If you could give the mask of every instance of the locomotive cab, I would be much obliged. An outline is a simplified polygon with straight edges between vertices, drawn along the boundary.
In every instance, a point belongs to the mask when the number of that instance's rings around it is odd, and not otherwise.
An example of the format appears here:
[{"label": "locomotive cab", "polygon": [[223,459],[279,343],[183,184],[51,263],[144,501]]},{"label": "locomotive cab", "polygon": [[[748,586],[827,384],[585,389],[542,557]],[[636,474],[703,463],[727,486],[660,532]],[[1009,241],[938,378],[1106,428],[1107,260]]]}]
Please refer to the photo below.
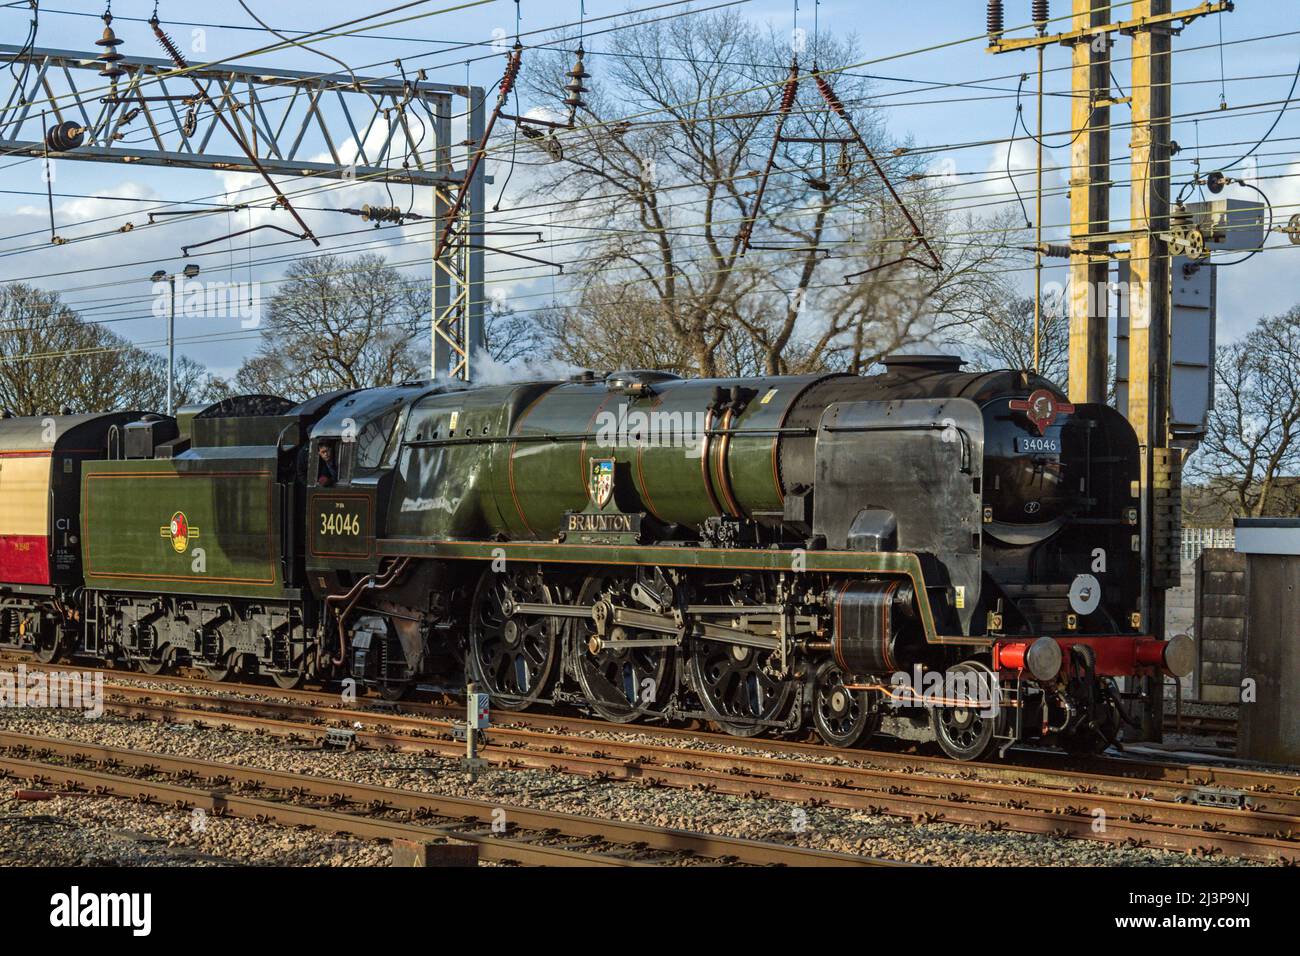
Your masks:
[{"label": "locomotive cab", "polygon": [[412,383],[389,388],[367,389],[341,395],[313,427],[307,447],[304,478],[307,489],[306,521],[307,561],[318,590],[329,591],[336,586],[338,570],[364,574],[378,570],[375,540],[384,533],[384,515],[401,444],[403,430],[411,405],[435,389],[428,383]]}]

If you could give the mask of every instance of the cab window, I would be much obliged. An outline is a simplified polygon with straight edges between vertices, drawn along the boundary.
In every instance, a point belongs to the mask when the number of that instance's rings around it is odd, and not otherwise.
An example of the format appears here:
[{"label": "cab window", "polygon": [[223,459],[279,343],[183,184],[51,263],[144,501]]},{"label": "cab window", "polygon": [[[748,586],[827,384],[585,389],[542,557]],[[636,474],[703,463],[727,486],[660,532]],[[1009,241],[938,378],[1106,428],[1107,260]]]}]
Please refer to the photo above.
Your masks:
[{"label": "cab window", "polygon": [[394,439],[399,413],[395,410],[368,423],[357,436],[355,453],[357,466],[361,469],[372,470],[380,467],[386,458],[386,453]]},{"label": "cab window", "polygon": [[317,453],[314,465],[315,484],[322,487],[329,487],[338,483],[340,472],[340,441],[334,437],[330,439],[322,439],[318,442]]}]

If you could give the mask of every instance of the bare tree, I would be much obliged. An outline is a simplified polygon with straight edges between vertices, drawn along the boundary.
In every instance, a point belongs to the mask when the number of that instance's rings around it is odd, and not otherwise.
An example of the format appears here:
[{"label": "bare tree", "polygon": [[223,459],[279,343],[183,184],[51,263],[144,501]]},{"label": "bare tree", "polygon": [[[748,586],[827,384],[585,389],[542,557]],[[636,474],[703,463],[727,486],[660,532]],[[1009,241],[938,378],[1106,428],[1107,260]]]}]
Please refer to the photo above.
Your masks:
[{"label": "bare tree", "polygon": [[[139,348],[100,324],[86,322],[57,295],[19,282],[0,288],[0,407],[22,415],[55,413],[64,407],[80,413],[122,409],[157,410],[164,406],[166,390],[166,359]],[[199,363],[183,356],[177,362],[179,394],[185,401],[204,398],[220,385]]]},{"label": "bare tree", "polygon": [[236,384],[244,391],[274,393],[297,401],[335,389],[388,385],[427,374],[427,359],[415,345],[427,315],[428,285],[409,282],[380,255],[368,254],[345,260],[331,255],[294,262],[271,302],[257,353],[245,361],[236,374]]},{"label": "bare tree", "polygon": [[[760,207],[756,189],[774,146],[775,116],[791,56],[788,41],[729,10],[664,22],[644,21],[612,34],[598,61],[577,130],[555,134],[564,160],[542,168],[541,188],[579,202],[596,235],[582,246],[574,286],[577,303],[562,319],[563,349],[623,337],[631,352],[654,348],[655,365],[700,375],[720,374],[736,360],[756,372],[781,373],[821,367],[863,368],[883,352],[979,313],[990,264],[1007,256],[996,242],[934,243],[947,261],[937,274],[912,261],[885,265],[911,253],[920,261],[926,254],[912,243],[909,223],[855,142],[808,76],[799,84]],[[890,140],[871,101],[869,80],[850,72],[827,77],[924,232],[937,237],[950,230],[941,210],[942,190],[916,185],[926,180],[920,160]],[[562,115],[564,55],[528,59],[522,76],[534,99],[555,116]],[[805,68],[860,60],[850,38],[826,40],[803,58]],[[636,305],[630,312],[602,312],[613,301]],[[751,223],[753,246],[746,254],[741,231]],[[884,265],[847,283],[845,276]],[[628,328],[630,318],[655,330]],[[546,158],[543,150],[528,150],[534,161]]]},{"label": "bare tree", "polygon": [[1215,406],[1208,419],[1206,436],[1188,464],[1188,474],[1228,500],[1239,514],[1261,517],[1275,512],[1280,488],[1300,465],[1300,305],[1281,315],[1263,318],[1243,340],[1219,348],[1215,368]]},{"label": "bare tree", "polygon": [[[235,394],[233,384],[212,374],[199,362],[182,354],[177,360],[175,371],[175,403],[177,408],[190,404],[215,402]],[[161,390],[158,400],[149,407],[161,407],[165,401],[165,360],[159,356],[150,356],[157,368],[158,385]]]},{"label": "bare tree", "polygon": [[[977,341],[970,360],[979,368],[1031,369],[1034,365],[1033,343],[1034,301],[1032,297],[1012,297],[992,309],[991,314],[976,324]],[[1069,357],[1069,322],[1059,299],[1045,299],[1041,304],[1038,373],[1063,387],[1067,384]]]},{"label": "bare tree", "polygon": [[924,192],[912,207],[921,213],[943,266],[934,272],[912,266],[879,268],[893,257],[887,245],[855,249],[859,268],[874,268],[868,274],[830,289],[821,306],[826,318],[810,353],[823,356],[822,364],[860,374],[891,352],[920,343],[955,347],[963,356],[972,356],[972,330],[1000,313],[1009,293],[1000,275],[1019,254],[1009,248],[1005,238],[1015,217],[1009,210],[981,219],[969,212],[955,216],[943,209],[942,190]]},{"label": "bare tree", "polygon": [[[660,302],[645,297],[640,287],[623,288],[596,284],[588,288],[577,306],[572,308],[552,307],[542,312],[539,321],[546,334],[551,354],[565,364],[601,371],[631,368],[650,368],[682,372],[694,369],[694,357],[682,342],[661,320]],[[739,376],[762,374],[764,367],[764,353],[740,327],[724,328],[713,361],[714,375]]]},{"label": "bare tree", "polygon": [[488,354],[494,361],[504,364],[511,364],[536,358],[547,351],[543,324],[538,318],[518,312],[505,303],[492,302],[483,312],[484,346]]}]

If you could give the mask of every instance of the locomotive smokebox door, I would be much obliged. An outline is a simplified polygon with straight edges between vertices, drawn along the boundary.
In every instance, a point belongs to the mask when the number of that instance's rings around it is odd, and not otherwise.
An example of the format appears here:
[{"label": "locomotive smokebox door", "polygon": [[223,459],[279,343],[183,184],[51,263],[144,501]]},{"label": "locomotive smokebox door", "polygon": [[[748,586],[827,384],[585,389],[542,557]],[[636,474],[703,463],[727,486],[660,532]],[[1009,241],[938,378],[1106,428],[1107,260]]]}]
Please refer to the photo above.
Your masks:
[{"label": "locomotive smokebox door", "polygon": [[894,550],[916,552],[925,560],[933,607],[941,619],[950,613],[967,635],[980,600],[981,553],[984,422],[980,407],[966,398],[834,403],[825,410],[817,433],[815,459],[814,535],[824,535],[829,549]]}]

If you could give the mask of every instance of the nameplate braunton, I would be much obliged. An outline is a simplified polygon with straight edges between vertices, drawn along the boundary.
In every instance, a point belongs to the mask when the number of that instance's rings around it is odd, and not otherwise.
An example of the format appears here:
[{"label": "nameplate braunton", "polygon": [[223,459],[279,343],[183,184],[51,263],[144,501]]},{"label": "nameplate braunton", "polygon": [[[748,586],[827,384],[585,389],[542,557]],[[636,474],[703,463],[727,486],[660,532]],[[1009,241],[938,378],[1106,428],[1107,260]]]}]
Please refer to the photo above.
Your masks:
[{"label": "nameplate braunton", "polygon": [[566,514],[565,531],[573,533],[617,533],[640,534],[642,516],[638,514],[612,513],[593,513],[579,512]]}]

